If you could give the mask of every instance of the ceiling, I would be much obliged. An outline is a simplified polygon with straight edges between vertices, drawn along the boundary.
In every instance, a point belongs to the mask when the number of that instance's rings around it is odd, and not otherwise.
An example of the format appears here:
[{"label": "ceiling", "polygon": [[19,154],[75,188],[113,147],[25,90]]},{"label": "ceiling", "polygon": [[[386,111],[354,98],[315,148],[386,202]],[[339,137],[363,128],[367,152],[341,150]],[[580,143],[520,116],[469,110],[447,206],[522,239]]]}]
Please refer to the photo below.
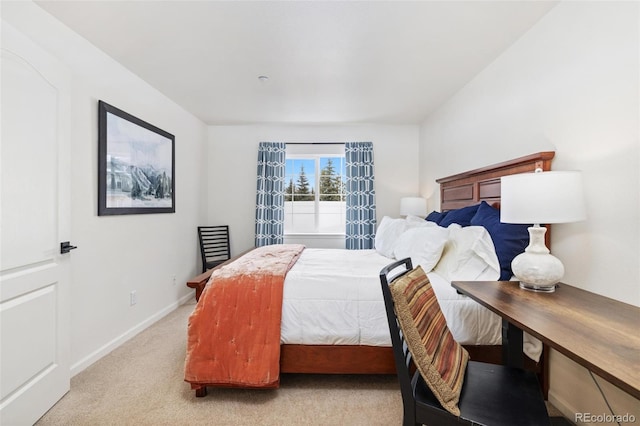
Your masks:
[{"label": "ceiling", "polygon": [[60,1],[41,1],[37,4],[204,122],[211,125],[261,123],[296,124],[333,124],[356,123],[415,124],[424,120],[426,116],[460,89],[521,36],[558,2],[549,1],[475,1]]}]

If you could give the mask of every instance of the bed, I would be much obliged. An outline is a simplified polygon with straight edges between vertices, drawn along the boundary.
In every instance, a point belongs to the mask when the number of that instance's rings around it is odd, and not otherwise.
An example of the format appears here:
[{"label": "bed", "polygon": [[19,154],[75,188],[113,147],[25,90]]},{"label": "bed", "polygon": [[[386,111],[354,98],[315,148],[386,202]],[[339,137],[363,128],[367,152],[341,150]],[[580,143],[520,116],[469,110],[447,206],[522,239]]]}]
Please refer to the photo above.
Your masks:
[{"label": "bed", "polygon": [[[338,281],[327,285],[334,278],[318,273],[317,269],[307,269],[316,264],[338,264],[341,256],[345,270],[339,273],[344,280],[355,281],[362,272],[356,266],[370,268],[376,280],[379,270],[394,260],[374,251],[364,254],[370,258],[364,264],[362,259],[347,259],[348,251],[340,251],[304,249],[304,256],[295,255],[297,261],[288,266],[286,280],[296,279],[303,284],[294,286],[286,281],[283,289],[281,343],[279,347],[279,373],[365,374],[395,374],[393,355],[390,346],[385,340],[386,326],[378,326],[386,321],[383,307],[379,312],[375,306],[382,299],[376,300],[375,293],[366,293],[365,286],[355,286],[357,297],[347,294],[339,295],[341,287]],[[554,152],[541,152],[535,154],[439,179],[442,212],[453,212],[484,202],[494,207],[500,207],[500,176],[533,171],[537,169],[550,170]],[[499,326],[485,336],[480,336],[468,333],[461,339],[473,359],[489,362],[499,363],[501,358]],[[447,298],[454,299],[458,306],[464,306],[473,313],[464,315],[477,318],[477,307],[463,296],[456,295],[450,287],[445,272],[430,274],[430,280],[437,282]],[[237,259],[248,258],[253,249],[214,269],[200,275],[189,281],[187,285],[196,290],[196,299],[200,298],[211,275],[219,273],[217,269],[228,267]],[[351,337],[341,335],[341,328],[348,328],[349,320],[342,321],[348,326],[332,324],[331,316],[325,314],[330,311],[351,312],[352,323],[371,324],[369,328],[353,330]],[[528,359],[527,368],[538,371],[545,393],[548,388],[547,353],[545,349],[538,362]],[[221,384],[217,382],[208,382],[206,378],[193,376],[186,379],[199,397],[206,395],[206,386]],[[336,297],[313,296],[313,289],[321,287]],[[287,324],[308,323],[302,331]],[[312,299],[293,306],[291,300]],[[319,309],[316,315],[306,315],[313,309]],[[311,274],[305,274],[306,269],[316,271]],[[467,332],[463,326],[458,334]],[[357,307],[349,311],[349,304]],[[374,289],[379,292],[379,281]],[[315,302],[324,298],[324,304]],[[450,317],[457,314],[449,312]],[[333,261],[331,256],[338,256]]]}]

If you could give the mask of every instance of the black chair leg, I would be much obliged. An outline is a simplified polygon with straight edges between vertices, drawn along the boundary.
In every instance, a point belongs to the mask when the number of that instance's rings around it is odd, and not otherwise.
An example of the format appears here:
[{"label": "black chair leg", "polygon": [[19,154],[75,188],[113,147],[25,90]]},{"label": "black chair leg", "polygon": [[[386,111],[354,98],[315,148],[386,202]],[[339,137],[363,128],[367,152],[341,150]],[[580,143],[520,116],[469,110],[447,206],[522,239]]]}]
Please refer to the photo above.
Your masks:
[{"label": "black chair leg", "polygon": [[415,416],[415,412],[408,407],[407,404],[404,404],[403,422],[403,426],[416,426],[421,424],[417,422],[416,421]]}]

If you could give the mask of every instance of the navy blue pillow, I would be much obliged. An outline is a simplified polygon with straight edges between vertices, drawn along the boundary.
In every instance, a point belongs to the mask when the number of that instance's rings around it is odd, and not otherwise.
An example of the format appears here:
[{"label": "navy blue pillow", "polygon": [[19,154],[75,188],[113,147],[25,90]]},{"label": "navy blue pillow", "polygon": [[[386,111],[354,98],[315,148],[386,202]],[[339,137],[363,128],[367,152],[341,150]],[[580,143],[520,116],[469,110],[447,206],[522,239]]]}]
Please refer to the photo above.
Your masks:
[{"label": "navy blue pillow", "polygon": [[479,208],[479,204],[474,205],[458,209],[448,211],[445,217],[441,221],[439,225],[443,227],[447,227],[453,223],[459,224],[461,226],[467,226],[471,225],[471,220],[474,216]]},{"label": "navy blue pillow", "polygon": [[432,211],[425,219],[425,220],[429,221],[434,222],[438,224],[442,221],[447,214],[448,213],[447,211],[443,212]]},{"label": "navy blue pillow", "polygon": [[533,225],[521,224],[508,224],[500,222],[500,211],[483,201],[480,205],[475,215],[471,220],[471,225],[476,226],[483,226],[489,233],[493,241],[501,269],[500,280],[510,280],[513,274],[511,268],[511,263],[514,257],[523,252],[529,243],[529,236],[528,227]]}]

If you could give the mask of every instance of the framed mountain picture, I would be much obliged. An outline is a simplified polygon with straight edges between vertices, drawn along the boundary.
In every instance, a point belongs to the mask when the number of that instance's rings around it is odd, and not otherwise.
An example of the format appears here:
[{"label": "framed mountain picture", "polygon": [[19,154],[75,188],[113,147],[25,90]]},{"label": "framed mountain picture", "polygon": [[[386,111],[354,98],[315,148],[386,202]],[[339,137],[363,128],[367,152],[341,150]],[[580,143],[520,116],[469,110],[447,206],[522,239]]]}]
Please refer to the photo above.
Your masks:
[{"label": "framed mountain picture", "polygon": [[151,213],[175,213],[175,136],[100,100],[99,101],[98,174],[98,215],[146,214]]}]

